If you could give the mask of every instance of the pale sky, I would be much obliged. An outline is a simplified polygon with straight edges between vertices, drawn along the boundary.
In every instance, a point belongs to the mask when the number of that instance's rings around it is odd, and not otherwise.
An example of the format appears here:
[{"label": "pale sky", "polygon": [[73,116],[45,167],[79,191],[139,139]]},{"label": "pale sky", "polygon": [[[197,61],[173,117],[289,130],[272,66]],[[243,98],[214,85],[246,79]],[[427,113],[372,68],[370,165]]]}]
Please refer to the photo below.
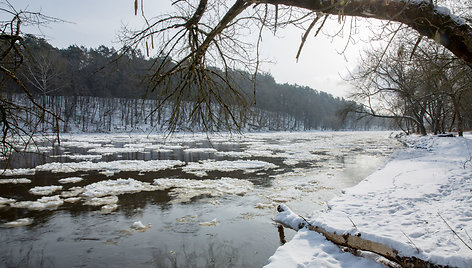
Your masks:
[{"label": "pale sky", "polygon": [[[267,34],[264,37],[261,49],[263,58],[273,62],[263,64],[261,69],[272,74],[278,83],[288,83],[306,86],[341,97],[346,96],[350,87],[340,76],[346,76],[347,70],[355,68],[360,49],[363,45],[354,45],[350,44],[345,55],[340,55],[337,51],[342,51],[347,41],[340,38],[332,40],[320,33],[315,39],[313,32],[307,40],[298,63],[295,58],[303,31],[294,28],[277,31],[277,37]],[[31,11],[40,11],[46,15],[62,19],[72,23],[54,23],[42,28],[41,31],[45,38],[55,47],[65,48],[73,44],[90,48],[95,48],[101,45],[120,47],[117,36],[123,24],[137,28],[144,26],[142,17],[134,15],[133,0],[10,0],[17,10],[24,9]],[[145,10],[147,16],[157,15],[170,6],[170,1],[162,0],[144,0]],[[340,25],[334,21],[325,25],[327,29],[339,29]],[[27,33],[38,33],[38,29],[27,28],[22,30]]]}]

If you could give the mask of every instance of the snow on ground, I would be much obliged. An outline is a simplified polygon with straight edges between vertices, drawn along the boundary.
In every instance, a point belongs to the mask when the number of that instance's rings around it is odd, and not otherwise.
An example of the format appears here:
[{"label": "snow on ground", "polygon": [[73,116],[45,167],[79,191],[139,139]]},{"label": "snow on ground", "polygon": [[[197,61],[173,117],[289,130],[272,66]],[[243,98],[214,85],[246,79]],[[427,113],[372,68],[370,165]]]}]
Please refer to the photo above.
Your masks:
[{"label": "snow on ground", "polygon": [[[315,215],[309,220],[312,225],[322,227],[332,232],[353,234],[360,233],[363,238],[384,244],[397,250],[400,256],[413,256],[436,264],[457,267],[472,267],[472,251],[454,234],[453,229],[470,247],[472,243],[472,206],[472,140],[465,138],[445,138],[426,136],[428,137],[408,137],[404,139],[409,148],[396,152],[383,168],[372,174],[356,186],[346,189],[344,194],[330,201],[328,210],[319,215]],[[341,261],[340,252],[329,242],[315,232],[303,229],[288,243],[278,249],[274,256],[270,258],[268,267],[317,267],[321,266],[336,267],[366,267],[363,260],[352,256]]]},{"label": "snow on ground", "polygon": [[288,268],[289,267],[333,267],[366,268],[385,267],[380,264],[368,259],[357,257],[349,253],[341,251],[341,249],[332,243],[326,240],[321,234],[303,229],[296,234],[291,241],[283,246],[278,248],[275,254],[269,258],[269,264],[265,266],[269,268],[280,267]]}]

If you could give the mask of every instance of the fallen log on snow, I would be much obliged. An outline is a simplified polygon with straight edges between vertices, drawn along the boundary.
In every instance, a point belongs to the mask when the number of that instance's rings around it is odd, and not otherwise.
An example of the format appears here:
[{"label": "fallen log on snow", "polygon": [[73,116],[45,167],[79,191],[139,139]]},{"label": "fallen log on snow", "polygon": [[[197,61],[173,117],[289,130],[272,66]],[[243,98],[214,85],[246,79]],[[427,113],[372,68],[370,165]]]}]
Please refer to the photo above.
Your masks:
[{"label": "fallen log on snow", "polygon": [[283,225],[296,231],[305,228],[320,233],[328,240],[341,247],[345,247],[343,250],[358,256],[373,258],[369,254],[365,254],[366,251],[374,253],[385,258],[386,260],[374,257],[373,259],[389,267],[446,267],[431,263],[413,256],[399,256],[398,251],[390,247],[377,242],[362,238],[362,234],[359,232],[354,235],[348,234],[339,234],[335,232],[330,232],[321,227],[312,225],[304,218],[292,212],[288,206],[282,204],[277,207],[279,214],[276,216],[275,221]]}]

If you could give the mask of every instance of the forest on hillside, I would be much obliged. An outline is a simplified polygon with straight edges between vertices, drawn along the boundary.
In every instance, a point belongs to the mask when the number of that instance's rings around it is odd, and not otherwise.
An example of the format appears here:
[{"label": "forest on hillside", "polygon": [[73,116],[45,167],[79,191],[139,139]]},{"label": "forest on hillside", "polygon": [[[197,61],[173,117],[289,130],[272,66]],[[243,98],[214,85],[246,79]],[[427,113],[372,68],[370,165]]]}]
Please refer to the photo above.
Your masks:
[{"label": "forest on hillside", "polygon": [[[172,111],[173,102],[160,102],[165,97],[155,93],[154,89],[146,88],[146,82],[149,77],[148,71],[156,61],[146,57],[137,50],[123,54],[114,49],[103,46],[93,49],[72,45],[65,49],[55,48],[44,39],[27,34],[24,41],[25,62],[18,71],[20,78],[38,102],[61,118],[60,131],[103,131],[132,130],[133,128],[167,130],[169,120],[178,114],[180,121],[174,126],[175,130],[195,131],[208,130],[204,119],[192,117],[192,105],[183,98],[183,105],[179,105],[178,111]],[[255,90],[250,74],[243,71],[233,70],[232,78],[238,86],[245,104],[235,104],[230,109],[239,129],[248,130],[322,130],[387,128],[389,121],[369,117],[359,120],[352,115],[342,114],[343,109],[353,103],[343,99],[334,97],[327,93],[303,86],[287,84],[278,84],[269,73],[258,73]],[[54,120],[52,115],[46,114],[40,117],[43,131],[54,129],[54,124],[46,125]],[[225,130],[224,122],[228,122],[228,118],[218,118],[216,126],[212,126],[211,132]],[[10,94],[22,92],[15,84],[3,88]],[[10,99],[27,105],[28,101],[19,95],[11,95]],[[217,110],[216,115],[227,116]]]}]

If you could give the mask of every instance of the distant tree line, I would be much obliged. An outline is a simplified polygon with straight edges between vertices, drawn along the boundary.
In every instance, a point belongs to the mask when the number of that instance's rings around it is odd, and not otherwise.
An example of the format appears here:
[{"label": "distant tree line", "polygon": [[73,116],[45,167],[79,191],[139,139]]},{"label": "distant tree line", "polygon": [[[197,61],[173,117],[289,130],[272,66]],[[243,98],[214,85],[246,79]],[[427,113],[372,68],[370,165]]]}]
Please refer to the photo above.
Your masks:
[{"label": "distant tree line", "polygon": [[[24,39],[25,61],[18,72],[26,86],[39,102],[62,118],[61,131],[77,130],[90,131],[114,131],[121,124],[123,129],[132,128],[140,124],[145,123],[160,130],[178,113],[181,121],[172,127],[176,130],[186,129],[206,130],[206,121],[214,120],[211,131],[225,130],[224,123],[227,119],[224,111],[213,113],[222,118],[202,118],[193,116],[194,110],[191,104],[186,102],[186,95],[182,96],[183,103],[176,111],[169,108],[174,104],[159,102],[166,95],[152,94],[153,90],[146,87],[146,81],[149,77],[148,71],[155,60],[148,59],[137,50],[123,54],[112,48],[100,46],[96,49],[89,49],[73,45],[65,49],[54,48],[45,40],[28,34]],[[359,121],[353,115],[345,117],[340,112],[349,102],[326,93],[302,86],[286,84],[277,84],[272,76],[266,73],[258,73],[255,92],[253,83],[248,78],[252,75],[241,71],[233,70],[232,77],[250,107],[239,107],[235,105],[229,109],[242,129],[261,130],[357,129],[386,128],[390,123],[370,117]],[[16,85],[12,83],[6,90],[11,93],[17,92]],[[93,127],[87,127],[100,122],[104,123]],[[48,122],[47,118],[42,118],[43,122]],[[174,83],[179,83],[177,76]],[[123,120],[119,125],[116,120]],[[222,109],[215,105],[215,109]],[[68,98],[56,98],[60,96]]]}]

